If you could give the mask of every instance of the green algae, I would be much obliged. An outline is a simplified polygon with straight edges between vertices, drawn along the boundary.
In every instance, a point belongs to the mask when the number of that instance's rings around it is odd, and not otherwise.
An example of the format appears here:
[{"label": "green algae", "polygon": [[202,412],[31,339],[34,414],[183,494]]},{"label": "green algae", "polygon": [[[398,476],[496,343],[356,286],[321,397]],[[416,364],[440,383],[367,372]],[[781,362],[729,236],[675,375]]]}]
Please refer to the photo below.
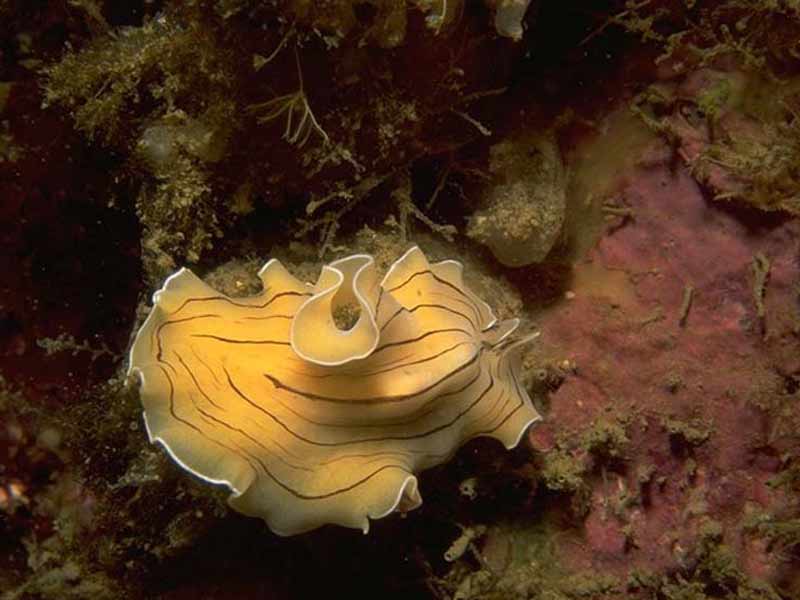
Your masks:
[{"label": "green algae", "polygon": [[[107,143],[123,143],[125,136],[131,135],[131,114],[136,105],[155,98],[163,98],[166,104],[176,105],[177,81],[166,83],[169,73],[190,66],[189,43],[191,35],[165,22],[155,21],[138,28],[129,28],[112,37],[98,39],[80,52],[68,52],[61,61],[46,69],[45,101],[49,104],[59,104],[70,110],[77,126],[91,138],[98,138]],[[143,97],[141,87],[146,82],[150,84],[149,94],[152,98]],[[176,60],[176,50],[182,50],[180,59]]]},{"label": "green algae", "polygon": [[88,340],[78,341],[74,336],[63,333],[54,338],[46,337],[37,339],[36,343],[38,347],[42,348],[47,356],[62,352],[67,352],[74,356],[81,354],[87,354],[92,362],[102,357],[119,358],[119,356],[112,352],[106,343],[101,341],[95,344],[91,344]]},{"label": "green algae", "polygon": [[[68,412],[46,413],[22,391],[12,387],[0,375],[0,422],[18,432],[14,443],[15,451],[4,459],[0,467],[4,475],[21,477],[21,504],[2,506],[4,547],[10,542],[12,549],[6,559],[18,568],[0,570],[0,600],[14,600],[31,598],[76,600],[91,597],[101,600],[123,597],[119,584],[93,560],[86,543],[86,531],[92,524],[92,498],[83,488],[84,481],[74,460],[75,440],[71,435],[77,425]],[[22,527],[14,522],[31,522],[52,523],[50,531],[36,527]],[[23,470],[18,472],[13,466],[14,459],[23,460]]]},{"label": "green algae", "polygon": [[591,488],[586,480],[587,468],[585,462],[565,449],[560,448],[550,452],[545,455],[540,473],[541,480],[548,489],[570,495],[573,512],[578,516],[584,516],[588,513],[590,505]]},{"label": "green algae", "polygon": [[223,496],[183,478],[178,468],[162,453],[151,447],[143,430],[138,393],[120,377],[87,393],[83,400],[58,415],[56,424],[64,431],[69,468],[53,477],[53,484],[34,498],[37,513],[52,520],[54,527],[52,534],[44,536],[31,535],[23,540],[29,568],[21,573],[7,598],[107,598],[140,597],[144,592],[138,579],[154,562],[185,553],[208,530],[208,525],[227,513]]},{"label": "green algae", "polygon": [[782,506],[770,512],[761,510],[755,512],[744,526],[747,530],[768,541],[773,548],[779,551],[782,555],[786,556],[800,546],[800,501],[797,496],[800,491],[800,460],[788,460],[784,468],[768,481],[767,485],[773,489],[786,493],[786,499]]},{"label": "green algae", "polygon": [[[44,95],[46,104],[61,106],[69,111],[79,131],[117,153],[133,157],[133,164],[120,171],[120,177],[141,179],[140,191],[135,201],[136,211],[145,229],[142,243],[147,270],[154,282],[176,267],[176,261],[196,262],[222,232],[220,222],[231,218],[213,191],[209,165],[222,157],[221,145],[235,123],[235,97],[233,68],[226,54],[214,45],[213,38],[194,27],[183,27],[167,16],[97,37],[80,50],[68,51],[63,58],[45,69]],[[150,176],[142,178],[141,168]]]},{"label": "green algae", "polygon": [[703,151],[696,164],[696,169],[706,170],[712,165],[721,166],[741,183],[741,190],[720,192],[715,195],[715,199],[724,200],[740,198],[752,205],[765,211],[782,210],[796,215],[800,213],[800,201],[797,194],[800,190],[800,179],[797,174],[800,163],[800,145],[797,140],[800,126],[795,107],[789,107],[784,115],[763,123],[760,134],[731,137],[711,145]]},{"label": "green algae", "polygon": [[[776,600],[781,597],[771,586],[748,577],[742,570],[738,563],[733,549],[724,542],[723,527],[719,522],[708,519],[700,527],[698,541],[689,556],[683,579],[691,584],[695,599],[719,597],[734,598],[744,600]],[[664,587],[665,596],[669,599],[680,598],[684,587],[680,581],[666,583]]]},{"label": "green algae", "polygon": [[[716,200],[738,200],[765,211],[778,210],[800,215],[800,178],[798,172],[800,157],[797,88],[783,73],[791,73],[797,64],[796,40],[800,32],[800,13],[796,5],[768,0],[749,2],[730,0],[698,7],[691,13],[683,6],[666,7],[648,0],[636,3],[608,21],[661,47],[662,53],[655,62],[669,64],[677,75],[727,64],[724,71],[716,72],[712,82],[691,97],[678,94],[668,82],[653,85],[638,95],[631,108],[651,130],[664,136],[673,148],[680,146],[679,136],[673,123],[662,115],[680,106],[683,117],[691,124],[693,110],[707,129],[708,144],[690,163],[691,172],[700,182],[714,184],[711,174],[721,169],[730,179],[723,189],[713,189]],[[724,124],[725,115],[734,111],[746,117],[747,123]]]},{"label": "green algae", "polygon": [[733,84],[730,78],[725,77],[721,77],[711,85],[706,88],[698,95],[696,100],[698,109],[703,113],[709,123],[715,124],[719,119],[724,109],[728,107],[729,102],[733,94]]},{"label": "green algae", "polygon": [[[715,82],[699,91],[695,97],[680,97],[665,84],[651,86],[634,99],[630,108],[651,130],[663,136],[676,151],[681,146],[681,135],[671,117],[680,105],[684,115],[691,114],[690,107],[697,111],[695,130],[702,136],[701,122],[705,124],[708,143],[689,162],[690,172],[698,181],[711,187],[714,199],[740,201],[765,211],[784,211],[794,215],[800,213],[798,195],[800,180],[797,175],[800,158],[797,132],[800,126],[795,86],[779,84],[765,80],[762,73],[748,73],[744,79],[732,72],[718,73]],[[723,188],[718,189],[712,173],[723,172],[728,179]],[[735,111],[743,119],[737,123],[729,123],[723,118]],[[757,95],[753,90],[771,88],[772,94]]]},{"label": "green algae", "polygon": [[794,492],[800,492],[800,459],[796,458],[793,460],[789,460],[787,466],[767,482],[770,487],[778,489],[782,488]]},{"label": "green algae", "polygon": [[[576,600],[590,598],[620,598],[624,587],[623,582],[611,575],[589,571],[572,572],[565,568],[559,556],[557,540],[562,539],[565,534],[547,514],[532,521],[500,523],[491,527],[488,535],[495,538],[499,547],[503,549],[500,557],[481,556],[479,570],[468,569],[464,561],[456,562],[444,578],[437,578],[432,582],[441,595],[460,600],[523,600],[534,598],[545,600]],[[502,561],[499,566],[494,561]]]},{"label": "green algae", "polygon": [[550,490],[571,496],[571,506],[575,515],[581,517],[587,514],[590,507],[591,487],[589,479],[592,474],[605,468],[623,457],[626,448],[630,442],[627,431],[629,423],[626,418],[604,416],[597,419],[578,435],[563,438],[559,440],[555,449],[543,455],[540,473],[541,482]]},{"label": "green algae", "polygon": [[800,518],[781,518],[768,514],[762,514],[749,523],[747,528],[769,542],[772,547],[776,547],[785,552],[789,552],[800,545]]},{"label": "green algae", "polygon": [[[458,104],[466,110],[466,86],[448,87],[437,72],[423,75],[418,89],[408,89],[391,75],[392,64],[351,47],[340,47],[352,32],[360,32],[359,48],[368,42],[382,48],[395,48],[405,40],[406,4],[395,0],[313,2],[294,0],[267,5],[253,0],[197,1],[168,5],[158,17],[145,20],[140,26],[102,31],[43,70],[45,104],[66,109],[83,135],[115,154],[118,178],[133,189],[122,202],[132,203],[143,226],[142,247],[146,278],[151,287],[181,264],[200,262],[242,218],[254,212],[254,198],[279,211],[296,201],[306,203],[306,218],[296,222],[296,235],[320,234],[320,256],[335,249],[334,239],[346,214],[387,178],[402,173],[426,148],[409,151],[409,144],[422,131],[426,121]],[[451,239],[456,228],[437,224],[411,202],[396,206],[400,221],[409,216]],[[356,14],[366,3],[377,11],[367,28]]]},{"label": "green algae", "polygon": [[626,524],[621,528],[626,540],[626,548],[637,547],[632,525],[629,521],[629,511],[634,507],[643,507],[648,486],[652,483],[656,467],[651,464],[642,464],[637,467],[633,484],[629,486],[621,486],[617,494],[611,499],[610,506],[614,516],[621,522]]},{"label": "green algae", "polygon": [[710,600],[714,599],[747,600],[781,600],[781,594],[768,584],[750,577],[743,571],[737,560],[733,548],[726,543],[722,524],[706,517],[698,529],[697,538],[691,547],[682,554],[681,565],[676,572],[669,574],[660,574],[636,569],[631,572],[626,583],[627,590],[635,592],[644,592],[660,600]]},{"label": "green algae", "polygon": [[599,30],[615,25],[660,49],[662,54],[656,59],[658,63],[672,62],[672,70],[679,72],[709,65],[724,58],[733,58],[750,70],[760,70],[769,67],[778,70],[796,59],[794,48],[800,20],[800,10],[795,2],[778,2],[774,0],[725,0],[714,3],[701,3],[690,0],[680,3],[667,4],[650,0],[627,2],[626,9],[608,18]]},{"label": "green algae", "polygon": [[664,417],[661,422],[662,427],[669,435],[671,440],[690,447],[695,447],[701,445],[707,441],[711,435],[713,428],[710,422],[697,417],[686,420],[680,419],[673,417]]},{"label": "green algae", "polygon": [[0,411],[6,412],[7,411],[17,410],[22,406],[25,401],[23,394],[0,373]]},{"label": "green algae", "polygon": [[603,417],[596,420],[581,436],[581,445],[587,451],[597,457],[602,459],[617,458],[621,457],[630,440],[627,434],[627,421],[619,418],[613,419]]}]

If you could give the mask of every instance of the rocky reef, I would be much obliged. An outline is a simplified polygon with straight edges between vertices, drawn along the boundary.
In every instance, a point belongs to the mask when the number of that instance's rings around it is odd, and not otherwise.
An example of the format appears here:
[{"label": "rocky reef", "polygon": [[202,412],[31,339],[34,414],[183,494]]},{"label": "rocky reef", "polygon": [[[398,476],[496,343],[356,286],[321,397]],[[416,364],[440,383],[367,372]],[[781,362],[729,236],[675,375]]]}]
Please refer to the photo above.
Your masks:
[{"label": "rocky reef", "polygon": [[[33,3],[0,0],[0,233],[3,243],[0,307],[0,599],[366,597],[475,600],[526,599],[787,600],[800,596],[800,92],[800,4],[789,0],[638,1],[454,0],[223,0]],[[418,474],[425,501],[417,510],[374,521],[368,535],[332,526],[284,539],[226,505],[227,489],[195,478],[148,441],[137,380],[126,376],[131,344],[165,278],[185,266],[233,301],[261,293],[258,267],[274,256],[300,281],[315,281],[323,265],[352,254],[370,254],[382,272],[415,244],[433,261],[462,261],[466,283],[502,320],[517,317],[539,334],[522,356],[521,382],[542,417],[511,452],[492,439],[474,438],[445,462]]]}]

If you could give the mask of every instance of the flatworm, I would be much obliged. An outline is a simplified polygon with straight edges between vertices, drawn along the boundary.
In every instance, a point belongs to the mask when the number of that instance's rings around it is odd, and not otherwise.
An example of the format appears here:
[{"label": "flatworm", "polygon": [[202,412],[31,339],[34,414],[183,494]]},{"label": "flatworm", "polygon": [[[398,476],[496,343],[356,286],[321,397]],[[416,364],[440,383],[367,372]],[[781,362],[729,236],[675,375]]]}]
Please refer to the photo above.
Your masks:
[{"label": "flatworm", "polygon": [[[499,439],[508,449],[515,446],[529,425],[540,418],[519,378],[519,347],[531,338],[511,339],[519,319],[498,322],[488,305],[463,284],[461,264],[453,260],[430,264],[420,249],[413,246],[379,280],[372,257],[358,253],[324,266],[315,285],[300,283],[274,258],[259,271],[264,290],[256,296],[236,299],[220,294],[185,268],[171,276],[153,298],[153,307],[131,348],[129,373],[138,375],[145,422],[151,442],[160,442],[179,465],[208,482],[227,485],[232,491],[228,504],[243,514],[260,517],[279,535],[298,534],[330,523],[369,531],[369,520],[417,507],[421,502],[415,473],[446,461],[466,441],[479,435]],[[345,329],[337,316],[347,314],[355,323]]]}]

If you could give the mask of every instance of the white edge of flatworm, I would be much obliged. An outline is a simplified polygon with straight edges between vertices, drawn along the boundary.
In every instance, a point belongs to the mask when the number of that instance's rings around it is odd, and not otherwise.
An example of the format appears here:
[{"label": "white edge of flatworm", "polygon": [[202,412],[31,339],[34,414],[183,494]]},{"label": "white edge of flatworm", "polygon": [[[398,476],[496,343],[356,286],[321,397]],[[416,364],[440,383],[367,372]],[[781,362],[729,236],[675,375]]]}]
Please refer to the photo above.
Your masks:
[{"label": "white edge of flatworm", "polygon": [[[509,450],[515,448],[520,442],[522,438],[532,425],[537,422],[543,420],[542,415],[538,414],[526,390],[525,394],[529,402],[534,409],[536,415],[530,419],[522,426],[516,439],[512,444],[505,446]],[[521,339],[514,342],[504,349],[505,352],[528,343],[541,335],[541,331],[535,331]],[[513,373],[511,377],[515,377]]]},{"label": "white edge of flatworm", "polygon": [[[234,497],[240,496],[244,490],[240,491],[230,481],[223,479],[214,479],[204,475],[194,470],[181,460],[172,450],[168,443],[161,436],[153,436],[147,418],[145,411],[142,411],[143,418],[149,441],[152,443],[158,443],[162,445],[172,460],[174,460],[181,468],[206,482],[217,485],[224,485],[230,489]],[[144,384],[144,378],[140,376],[143,386]]]},{"label": "white edge of flatworm", "polygon": [[156,305],[158,303],[160,295],[166,290],[172,280],[182,275],[186,272],[191,272],[185,267],[183,267],[168,277],[167,278],[161,288],[160,288],[153,293],[152,300],[153,305]]},{"label": "white edge of flatworm", "polygon": [[522,438],[529,428],[535,423],[543,419],[541,415],[537,414],[536,416],[531,418],[523,427],[521,427],[518,435],[516,439],[512,444],[505,446],[508,451],[518,446]]},{"label": "white edge of flatworm", "polygon": [[[521,322],[520,318],[513,318],[508,320],[514,323],[510,327],[499,339],[494,342],[494,346],[498,346],[512,335],[518,328]],[[527,338],[525,341],[528,342]]]},{"label": "white edge of flatworm", "polygon": [[[380,286],[382,290],[385,283],[397,265],[403,261],[408,255],[415,251],[419,251],[427,261],[427,257],[418,245],[413,245],[399,258],[394,262],[382,279]],[[486,331],[497,324],[497,318],[493,310],[490,305],[470,290],[477,300],[483,304],[491,317],[490,323],[483,327],[482,331]],[[464,266],[459,260],[449,259],[435,263],[430,266],[442,265],[450,263],[455,264],[463,274]],[[467,287],[465,283],[463,287]]]},{"label": "white edge of flatworm", "polygon": [[[411,484],[418,486],[418,481],[416,476],[412,474],[407,476],[399,487],[397,495],[395,500],[389,508],[384,512],[377,515],[367,515],[363,525],[362,530],[365,535],[369,533],[370,523],[370,518],[375,520],[384,518],[396,510],[400,503],[407,487]],[[416,508],[423,503],[420,496],[420,503],[412,508]],[[419,493],[417,489],[417,494],[419,497]]]},{"label": "white edge of flatworm", "polygon": [[385,274],[380,283],[380,288],[383,289],[385,283],[388,279],[395,268],[400,263],[411,253],[416,250],[422,250],[416,245],[412,245],[403,255],[393,262],[389,269]]},{"label": "white edge of flatworm", "polygon": [[133,367],[133,351],[148,322],[154,313],[154,308],[158,301],[160,295],[164,292],[171,281],[182,274],[189,269],[183,267],[167,278],[161,288],[160,288],[153,293],[151,302],[153,306],[150,311],[147,317],[139,328],[130,348],[128,356],[128,363],[129,367],[127,373],[129,376],[135,372],[139,375],[140,382],[143,386],[144,380],[143,376],[138,368]]},{"label": "white edge of flatworm", "polygon": [[[500,349],[501,352],[506,353],[514,349],[527,344],[540,337],[541,333],[541,330],[536,330],[527,334],[520,338],[514,340],[510,340],[509,337],[511,333],[515,332],[520,322],[518,322],[513,329],[502,336],[498,341],[493,344],[494,348]],[[500,348],[502,344],[506,344],[504,347]],[[521,322],[517,317],[516,320]]]},{"label": "white edge of flatworm", "polygon": [[260,277],[264,274],[270,265],[276,262],[280,262],[278,259],[274,258],[270,258],[259,270],[257,273],[257,276]]},{"label": "white edge of flatworm", "polygon": [[[482,331],[484,332],[493,327],[497,324],[498,320],[490,304],[478,296],[475,292],[470,289],[470,291],[477,301],[483,304],[483,308],[487,311],[491,317],[491,319],[489,323],[483,327]],[[464,270],[464,265],[460,261],[453,259],[447,259],[434,264],[437,265],[451,263],[456,265],[463,275]],[[467,287],[465,282],[463,287]]]},{"label": "white edge of flatworm", "polygon": [[[129,376],[134,374],[138,379],[141,390],[146,387],[146,379],[141,369],[133,366],[133,351],[148,322],[155,314],[154,310],[159,300],[160,295],[166,290],[171,281],[190,270],[183,267],[167,278],[161,288],[155,291],[152,296],[153,307],[148,316],[142,324],[137,333],[131,346],[128,363],[129,367],[127,372]],[[163,446],[170,458],[186,471],[207,482],[218,485],[225,485],[230,489],[234,496],[239,496],[243,493],[235,487],[230,481],[210,478],[192,469],[177,456],[166,441],[159,436],[153,436],[146,413],[143,409],[142,415],[148,439],[152,443],[158,443]]]},{"label": "white edge of flatworm", "polygon": [[[144,409],[142,416],[149,441],[163,446],[170,458],[183,469],[204,481],[216,485],[225,485],[235,497],[241,496],[244,490],[238,490],[230,480],[210,478],[194,470],[181,460],[162,437],[153,435]],[[368,534],[370,526],[370,519],[381,519],[395,511],[399,505],[407,487],[411,484],[418,485],[417,477],[410,473],[399,487],[396,498],[387,511],[377,515],[365,515],[362,532]],[[146,387],[145,377],[140,368],[132,366],[133,350],[143,332],[148,321],[154,313],[153,309],[137,332],[129,352],[129,362],[128,375],[137,375],[141,389]],[[183,267],[168,277],[160,288],[153,293],[152,303],[155,308],[160,296],[173,280],[189,270]],[[506,446],[507,450],[516,447],[529,427],[536,422],[542,420],[541,415],[535,415],[521,428],[517,437],[512,444]],[[422,251],[418,246],[414,245],[395,261],[385,275],[380,284],[381,289],[396,265],[412,252],[416,250]],[[356,273],[353,278],[354,283],[363,270],[374,263],[373,257],[365,254],[357,254],[339,260],[350,259],[354,257],[363,257],[369,259]],[[373,352],[374,346],[363,356],[332,363],[316,363],[328,366],[334,366],[367,356]],[[481,300],[488,308],[493,320],[484,330],[493,327],[497,321],[491,306]],[[264,264],[258,273],[259,277],[273,262],[279,262],[278,259],[272,258]],[[371,306],[368,315],[374,328],[378,329]],[[369,306],[354,285],[355,294],[364,306]],[[453,262],[463,272],[463,264],[455,260],[448,260],[438,264]],[[328,266],[337,272],[341,282],[344,278],[343,274],[333,266],[337,261]],[[285,536],[291,533],[278,531],[270,527],[275,534]],[[517,327],[513,327],[498,343],[507,338]],[[524,340],[527,341],[538,336],[538,332]],[[379,343],[376,336],[375,347]]]},{"label": "white edge of flatworm", "polygon": [[[314,364],[322,366],[339,366],[357,360],[365,358],[372,354],[379,342],[380,335],[375,316],[372,308],[366,300],[359,292],[356,282],[364,270],[369,267],[374,265],[374,259],[371,255],[365,254],[355,254],[335,261],[323,267],[323,269],[329,269],[335,272],[339,278],[339,287],[344,279],[344,275],[335,265],[343,261],[355,258],[366,258],[367,260],[356,272],[353,277],[353,286],[354,292],[361,305],[367,308],[367,314],[369,318],[373,329],[379,334],[375,336],[374,342],[368,350],[361,354],[357,355],[338,361],[321,361],[312,359],[306,356],[295,348],[294,341],[294,318],[290,330],[290,344],[295,353],[302,359]],[[297,310],[295,315],[299,314],[307,304],[317,298],[317,293],[305,301]],[[345,336],[350,334],[351,330],[342,332]]]}]

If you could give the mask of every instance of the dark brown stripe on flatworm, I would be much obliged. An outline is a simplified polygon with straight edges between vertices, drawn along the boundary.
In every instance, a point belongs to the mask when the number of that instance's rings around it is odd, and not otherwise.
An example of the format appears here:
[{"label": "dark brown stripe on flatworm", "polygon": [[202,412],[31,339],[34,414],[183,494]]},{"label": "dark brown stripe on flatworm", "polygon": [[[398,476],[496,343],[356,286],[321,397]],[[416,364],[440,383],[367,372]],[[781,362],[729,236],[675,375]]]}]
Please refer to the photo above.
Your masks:
[{"label": "dark brown stripe on flatworm", "polygon": [[227,370],[225,370],[229,385],[239,397],[254,408],[267,416],[288,433],[297,439],[312,445],[326,447],[338,447],[356,444],[420,439],[447,429],[453,425],[479,403],[488,392],[494,387],[495,381],[493,376],[489,372],[490,382],[486,389],[465,409],[459,413],[449,422],[418,434],[402,436],[397,435],[391,436],[383,436],[368,438],[360,438],[338,442],[322,442],[313,440],[297,433],[271,412],[260,406],[247,396],[236,386]]},{"label": "dark brown stripe on flatworm", "polygon": [[420,407],[420,411],[415,412],[411,417],[401,421],[396,421],[376,423],[347,424],[326,422],[314,420],[294,409],[289,405],[281,401],[279,397],[275,397],[275,401],[279,403],[281,407],[307,423],[317,426],[341,429],[384,429],[408,425],[417,422],[435,410],[435,406],[440,402],[449,397],[459,395],[464,392],[475,383],[479,380],[483,370],[478,370],[475,376],[468,381],[465,385],[455,390],[433,397]]},{"label": "dark brown stripe on flatworm", "polygon": [[474,305],[474,300],[458,287],[447,281],[439,277],[430,269],[425,270],[410,275],[405,281],[385,291],[391,293],[405,286],[418,276],[429,275],[437,282],[451,289],[467,300],[467,304],[472,310],[476,319],[476,323],[480,323],[480,313]]},{"label": "dark brown stripe on flatworm", "polygon": [[392,396],[379,396],[363,399],[347,399],[321,395],[288,386],[275,377],[267,373],[261,374],[267,379],[278,389],[282,389],[309,400],[349,405],[371,405],[395,403],[399,403],[424,394],[476,363],[481,355],[480,349],[472,358],[424,388],[412,394],[404,394]]},{"label": "dark brown stripe on flatworm", "polygon": [[467,320],[477,329],[479,329],[478,324],[473,322],[471,318],[465,314],[441,304],[431,303],[426,303],[417,305],[411,308],[404,308],[402,307],[398,310],[381,326],[380,331],[383,332],[388,325],[401,313],[405,310],[410,313],[412,313],[420,309],[429,308],[440,309],[461,317]]},{"label": "dark brown stripe on flatworm", "polygon": [[288,346],[291,344],[287,341],[275,340],[241,339],[228,338],[211,334],[191,334],[192,338],[210,339],[224,343],[235,344],[269,345],[277,345]]},{"label": "dark brown stripe on flatworm", "polygon": [[310,292],[295,292],[290,291],[278,293],[262,304],[255,305],[238,302],[226,296],[221,295],[202,298],[190,298],[185,301],[174,311],[170,314],[175,315],[182,310],[188,305],[197,302],[220,301],[226,302],[227,304],[241,308],[256,309],[263,309],[270,305],[274,301],[284,297],[290,296],[294,297],[301,296],[301,297],[314,295]]}]

